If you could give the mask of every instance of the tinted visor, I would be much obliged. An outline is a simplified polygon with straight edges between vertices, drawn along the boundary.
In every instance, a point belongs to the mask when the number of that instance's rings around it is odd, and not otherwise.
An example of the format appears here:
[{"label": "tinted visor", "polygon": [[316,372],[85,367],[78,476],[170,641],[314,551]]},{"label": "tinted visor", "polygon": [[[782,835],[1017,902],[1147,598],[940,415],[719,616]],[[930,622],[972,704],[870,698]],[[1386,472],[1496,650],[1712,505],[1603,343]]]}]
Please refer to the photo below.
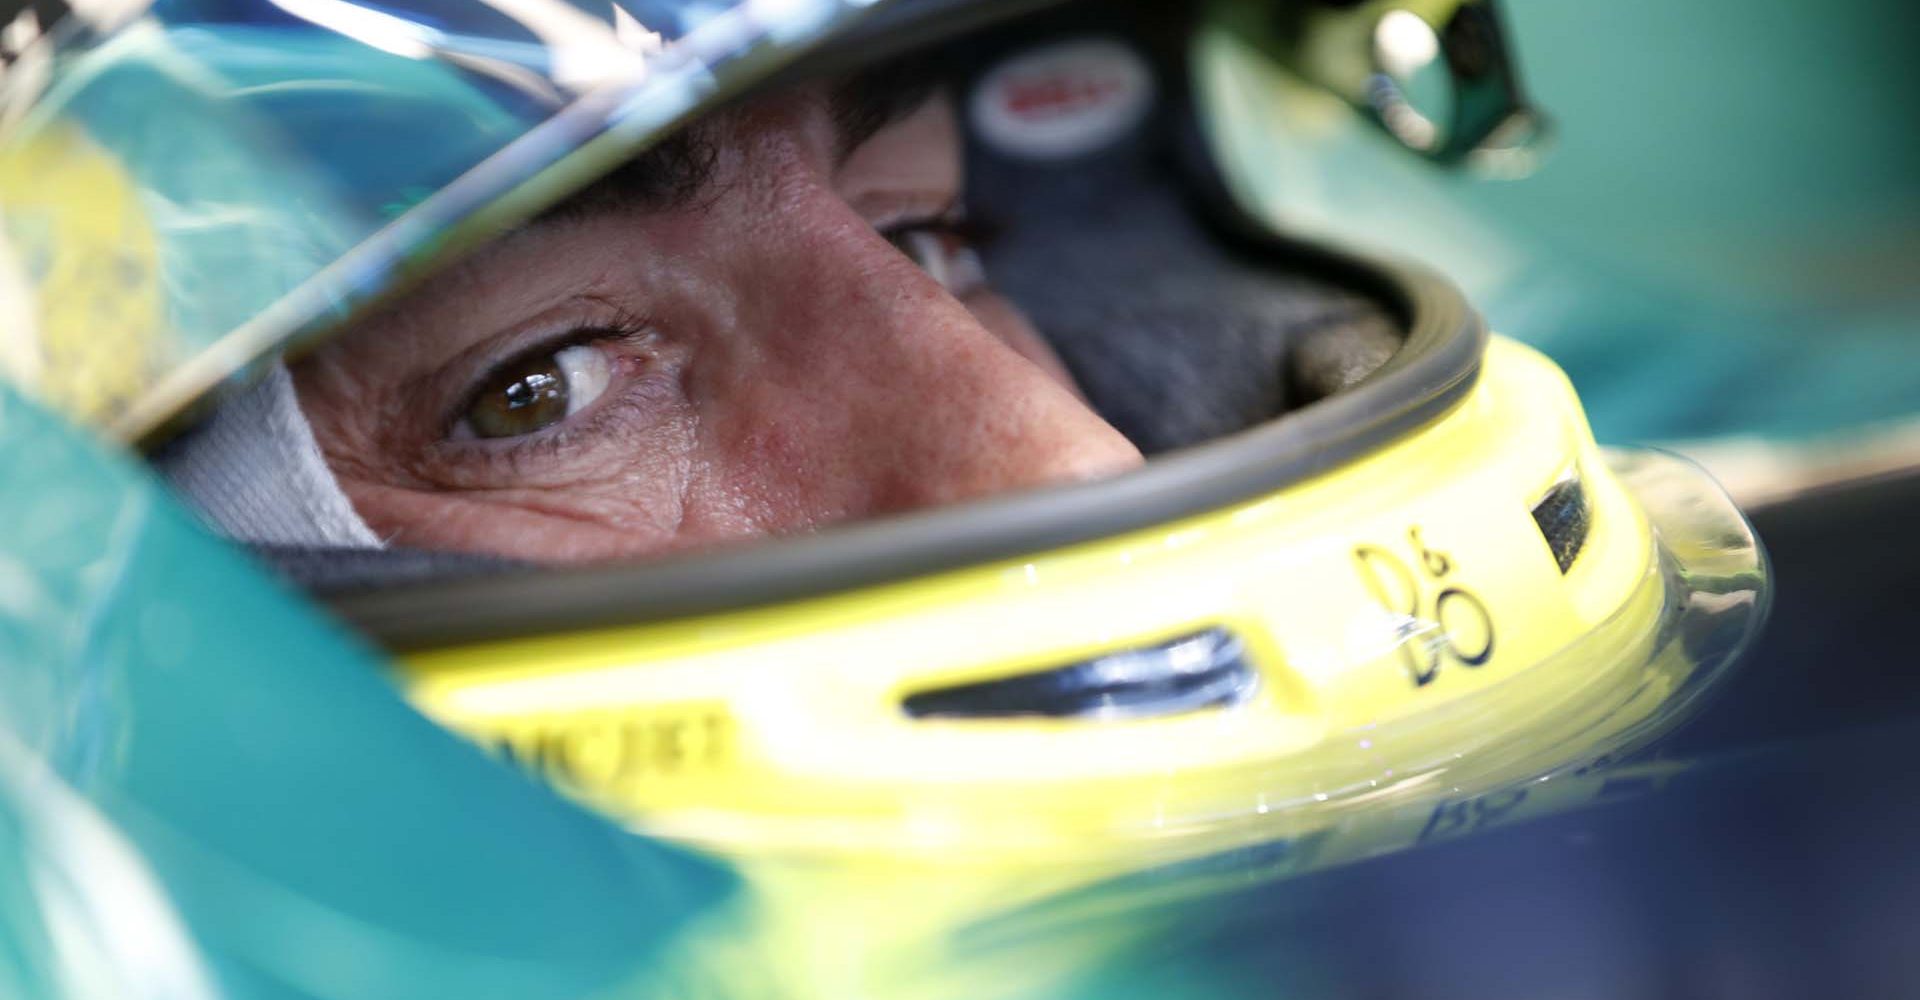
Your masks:
[{"label": "tinted visor", "polygon": [[[696,115],[817,50],[813,69],[884,57],[1048,4],[807,0],[786,3],[631,0],[596,6],[549,0],[514,5],[421,0],[373,5],[340,0],[176,0],[76,9],[54,0],[2,11],[11,55],[0,81],[0,286],[9,302],[0,372],[79,420],[125,441],[145,438],[262,356],[322,333],[451,256],[569,195]],[[1330,66],[1310,55],[1355,31],[1377,31],[1386,9],[1246,2],[1203,8],[1145,4],[1160,44],[1177,51],[1201,16],[1211,17],[1325,86],[1380,114],[1366,81],[1384,79],[1361,64]],[[1445,142],[1426,150],[1445,160],[1480,143],[1523,107],[1488,7],[1465,2],[1420,23],[1479,24],[1477,60],[1444,48],[1460,99]]]}]

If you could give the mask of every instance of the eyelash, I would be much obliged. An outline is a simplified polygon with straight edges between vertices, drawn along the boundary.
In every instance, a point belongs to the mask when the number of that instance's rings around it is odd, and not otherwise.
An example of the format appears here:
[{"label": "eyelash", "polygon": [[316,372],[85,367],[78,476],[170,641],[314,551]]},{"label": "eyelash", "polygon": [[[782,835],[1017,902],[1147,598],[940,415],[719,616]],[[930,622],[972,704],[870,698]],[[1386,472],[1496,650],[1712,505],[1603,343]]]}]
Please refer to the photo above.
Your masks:
[{"label": "eyelash", "polygon": [[999,234],[999,227],[978,215],[957,207],[943,214],[917,218],[911,217],[889,222],[875,228],[883,238],[890,240],[916,231],[951,237],[968,247],[978,251],[988,249]]},{"label": "eyelash", "polygon": [[[574,346],[638,341],[653,325],[641,314],[620,308],[607,322],[572,328],[555,336],[542,340],[492,364],[472,379],[443,421],[441,440],[446,444],[482,448],[501,455],[513,453],[524,447],[554,443],[553,439],[568,435],[579,426],[594,422],[569,417],[545,429],[518,438],[472,439],[457,436],[458,429],[485,389],[501,374],[533,360],[556,354]],[[604,405],[613,403],[622,386],[609,386],[603,400],[590,404],[590,413],[595,419]]]},{"label": "eyelash", "polygon": [[975,230],[962,219],[947,216],[898,224],[879,229],[881,236],[955,298],[965,299],[989,285],[973,238]]}]

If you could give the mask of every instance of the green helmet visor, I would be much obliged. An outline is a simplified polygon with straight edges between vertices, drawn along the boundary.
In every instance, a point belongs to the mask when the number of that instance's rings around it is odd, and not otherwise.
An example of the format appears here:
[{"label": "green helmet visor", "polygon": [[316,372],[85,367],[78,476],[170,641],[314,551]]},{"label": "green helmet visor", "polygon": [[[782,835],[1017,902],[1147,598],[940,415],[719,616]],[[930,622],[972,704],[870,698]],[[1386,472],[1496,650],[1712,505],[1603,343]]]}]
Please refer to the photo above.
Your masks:
[{"label": "green helmet visor", "polygon": [[[123,440],[144,439],[264,355],[319,333],[444,259],[563,198],[685,121],[832,41],[823,62],[856,52],[873,59],[876,37],[904,47],[1039,4],[926,2],[878,5],[872,0],[513,0],[356,3],[349,0],[164,0],[158,3],[49,1],[22,8],[6,19],[0,120],[0,372],[75,419]],[[1369,45],[1353,26],[1388,24],[1392,12],[1375,3],[1301,19],[1274,15],[1297,4],[1232,3],[1208,13],[1311,78],[1369,108]],[[1487,89],[1461,77],[1465,125],[1425,152],[1443,160],[1474,144],[1520,104],[1502,57]],[[1449,11],[1421,11],[1422,23],[1451,24]],[[1485,13],[1477,1],[1438,6]],[[1321,59],[1329,44],[1353,59]]]},{"label": "green helmet visor", "polygon": [[0,177],[10,299],[29,325],[10,324],[3,356],[8,373],[77,418],[129,439],[143,435],[261,355],[333,322],[474,233],[510,223],[576,187],[687,115],[784,60],[868,5],[857,0],[716,3],[678,2],[578,5],[566,2],[354,4],[345,0],[162,2],[138,11],[75,9],[48,26],[37,7],[19,12],[8,32],[16,41],[43,33],[7,71]]}]

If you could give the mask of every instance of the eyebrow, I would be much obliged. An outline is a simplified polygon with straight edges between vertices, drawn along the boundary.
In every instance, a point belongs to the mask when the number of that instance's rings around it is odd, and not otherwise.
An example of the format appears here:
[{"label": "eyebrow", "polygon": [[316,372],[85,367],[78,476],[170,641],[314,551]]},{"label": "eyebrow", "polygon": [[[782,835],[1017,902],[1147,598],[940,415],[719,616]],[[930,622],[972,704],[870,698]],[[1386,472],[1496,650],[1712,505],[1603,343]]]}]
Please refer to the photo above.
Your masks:
[{"label": "eyebrow", "polygon": [[[533,223],[571,220],[616,208],[658,212],[683,207],[712,184],[719,153],[710,125],[696,124],[676,132],[615,169],[575,195],[542,213]],[[835,130],[835,160],[840,162],[879,132],[912,114],[931,99],[945,81],[945,70],[938,60],[896,60],[851,76],[829,89],[826,108]]]},{"label": "eyebrow", "polygon": [[947,73],[940,60],[932,58],[897,59],[853,76],[833,88],[829,101],[829,110],[835,125],[837,142],[836,157],[842,161],[861,145],[885,128],[902,120],[926,104],[946,81]]}]

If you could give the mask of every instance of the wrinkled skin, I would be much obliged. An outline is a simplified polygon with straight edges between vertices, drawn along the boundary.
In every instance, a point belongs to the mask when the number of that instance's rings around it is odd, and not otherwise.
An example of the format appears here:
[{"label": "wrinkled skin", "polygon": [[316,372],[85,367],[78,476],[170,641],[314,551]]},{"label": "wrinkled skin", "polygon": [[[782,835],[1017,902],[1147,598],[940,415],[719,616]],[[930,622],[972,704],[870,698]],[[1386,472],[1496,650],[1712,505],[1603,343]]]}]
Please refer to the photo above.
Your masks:
[{"label": "wrinkled skin", "polygon": [[[363,519],[393,544],[560,562],[662,553],[1113,473],[1141,462],[1140,454],[1082,401],[1056,358],[1019,313],[981,280],[948,280],[897,247],[900,232],[937,227],[961,191],[959,141],[949,101],[938,95],[867,137],[849,140],[823,85],[753,100],[705,127],[711,160],[696,193],[665,206],[605,199],[514,231],[296,364],[295,383],[327,460]],[[546,364],[568,345],[599,374],[568,380],[567,416],[547,425],[496,406],[488,423],[475,406],[501,401],[502,365]]]}]

